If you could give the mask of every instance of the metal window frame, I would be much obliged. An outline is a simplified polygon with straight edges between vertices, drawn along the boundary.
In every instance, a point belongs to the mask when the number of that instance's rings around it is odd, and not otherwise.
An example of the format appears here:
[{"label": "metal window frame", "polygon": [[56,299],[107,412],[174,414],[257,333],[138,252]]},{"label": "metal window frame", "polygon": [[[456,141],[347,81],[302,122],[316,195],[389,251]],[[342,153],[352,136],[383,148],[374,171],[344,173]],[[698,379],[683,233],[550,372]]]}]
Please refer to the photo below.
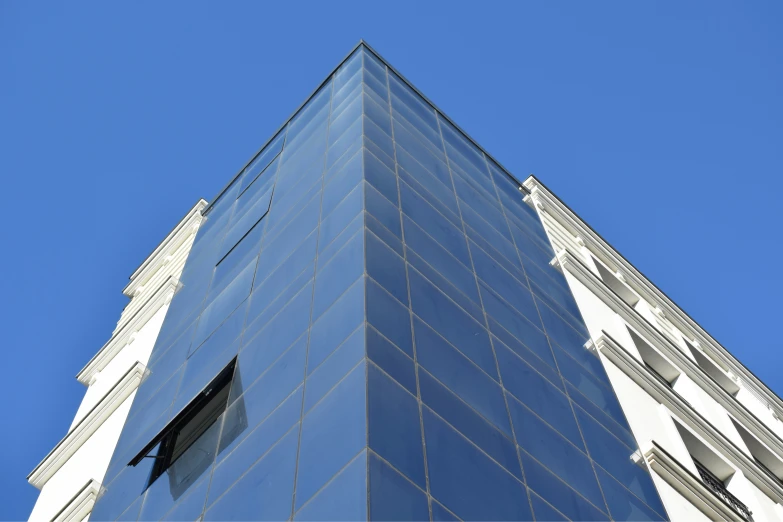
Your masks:
[{"label": "metal window frame", "polygon": [[752,513],[745,504],[741,501],[727,489],[725,483],[721,480],[701,462],[692,456],[692,459],[699,473],[701,480],[712,492],[723,500],[740,513],[747,520],[752,521]]},{"label": "metal window frame", "polygon": [[[127,465],[136,467],[145,458],[152,458],[156,460],[145,486],[145,490],[155,482],[176,460],[172,460],[179,434],[186,425],[196,417],[213,398],[218,393],[227,387],[231,386],[235,372],[236,362],[235,357],[217,376],[154,437]],[[228,396],[217,418],[228,408]],[[191,442],[189,447],[193,445],[206,431],[206,429]],[[153,455],[151,453],[158,444],[160,444],[157,454]],[[179,455],[188,450],[186,447]]]}]

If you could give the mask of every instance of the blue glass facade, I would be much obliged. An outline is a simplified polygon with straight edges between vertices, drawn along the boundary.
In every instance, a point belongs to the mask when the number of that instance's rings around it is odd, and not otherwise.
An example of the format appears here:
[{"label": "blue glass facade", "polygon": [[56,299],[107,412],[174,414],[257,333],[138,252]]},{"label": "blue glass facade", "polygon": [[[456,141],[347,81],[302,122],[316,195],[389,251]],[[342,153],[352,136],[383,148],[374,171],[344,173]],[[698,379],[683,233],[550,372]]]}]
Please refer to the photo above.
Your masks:
[{"label": "blue glass facade", "polygon": [[[536,213],[524,203],[520,185],[363,44],[359,46],[212,204],[194,244],[149,363],[149,375],[139,389],[104,482],[106,490],[94,508],[92,520],[458,520],[663,520],[666,514],[648,472],[630,459],[637,446],[599,359],[584,347],[588,334],[564,277],[548,264],[554,254]],[[154,458],[127,465],[230,361],[237,360],[226,411],[148,488]]]}]

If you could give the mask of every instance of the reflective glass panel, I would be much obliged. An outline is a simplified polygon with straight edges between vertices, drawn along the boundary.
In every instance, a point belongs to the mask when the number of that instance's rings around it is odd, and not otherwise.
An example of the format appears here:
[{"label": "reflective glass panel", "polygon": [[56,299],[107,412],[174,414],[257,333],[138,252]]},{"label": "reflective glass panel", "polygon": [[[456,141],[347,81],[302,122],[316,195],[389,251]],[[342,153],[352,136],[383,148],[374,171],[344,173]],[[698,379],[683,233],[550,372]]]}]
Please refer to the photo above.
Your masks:
[{"label": "reflective glass panel", "polygon": [[[340,64],[218,197],[202,222],[149,360],[150,373],[136,395],[105,478],[106,492],[97,501],[92,519],[313,520],[531,520],[666,519],[666,514],[648,471],[629,458],[638,447],[600,358],[584,346],[590,337],[566,278],[549,263],[555,254],[537,211],[525,202],[522,185],[381,58],[363,44]],[[237,362],[224,414],[180,458],[180,462],[147,489],[149,465],[127,465],[234,358]]]}]

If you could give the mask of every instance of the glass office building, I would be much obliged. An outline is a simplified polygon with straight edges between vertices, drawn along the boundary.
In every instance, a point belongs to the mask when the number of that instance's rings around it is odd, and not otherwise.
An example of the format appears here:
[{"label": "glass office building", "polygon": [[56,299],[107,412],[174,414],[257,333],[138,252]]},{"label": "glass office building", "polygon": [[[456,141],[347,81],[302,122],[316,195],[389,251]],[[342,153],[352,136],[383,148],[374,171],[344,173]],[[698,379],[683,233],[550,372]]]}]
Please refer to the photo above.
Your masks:
[{"label": "glass office building", "polygon": [[207,208],[175,294],[103,482],[104,490],[93,510],[91,520],[460,520],[660,520],[668,517],[634,439],[563,274],[549,264],[555,254],[536,212],[524,202],[525,189],[372,50],[361,43]]}]

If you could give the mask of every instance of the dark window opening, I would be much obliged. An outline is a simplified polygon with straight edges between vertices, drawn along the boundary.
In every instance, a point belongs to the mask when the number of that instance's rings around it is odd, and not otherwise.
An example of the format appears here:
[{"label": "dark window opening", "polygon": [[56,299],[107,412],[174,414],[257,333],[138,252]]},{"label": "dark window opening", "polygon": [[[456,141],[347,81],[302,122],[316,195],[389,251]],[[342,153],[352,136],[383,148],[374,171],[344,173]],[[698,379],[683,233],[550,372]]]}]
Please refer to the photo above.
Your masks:
[{"label": "dark window opening", "polygon": [[730,492],[727,487],[735,474],[736,470],[726,462],[688,429],[675,420],[675,425],[704,485],[720,499],[737,511],[742,519],[748,522],[752,522],[752,514],[745,504]]},{"label": "dark window opening", "polygon": [[757,439],[749,430],[732,418],[731,420],[754,460],[763,470],[779,484],[783,486],[783,482],[780,478],[783,474],[783,461],[764,444]]},{"label": "dark window opening", "polygon": [[764,462],[757,457],[754,456],[754,461],[767,473],[780,485],[783,485],[783,481],[778,477],[776,473],[771,470]]},{"label": "dark window opening", "polygon": [[665,357],[634,331],[628,327],[628,330],[633,342],[639,353],[645,366],[655,377],[669,388],[673,388],[673,385],[679,377],[680,373],[675,366],[670,363]]},{"label": "dark window opening", "polygon": [[657,379],[667,386],[667,387],[672,388],[672,383],[670,382],[658,372],[656,368],[649,364],[649,363],[646,362],[644,363],[646,367]]},{"label": "dark window opening", "polygon": [[[207,386],[132,460],[129,465],[136,466],[145,458],[155,459],[146,487],[150,486],[164,473],[174,471],[174,475],[179,475],[176,464],[178,459],[200,440],[215,423],[226,410],[236,363],[236,358],[219,373],[211,383]],[[177,483],[187,483],[186,477],[171,476],[170,479]],[[189,469],[198,463],[189,463],[185,466],[178,466],[187,470],[189,476],[194,470]]]},{"label": "dark window opening", "polygon": [[613,290],[622,300],[632,308],[636,306],[640,299],[630,288],[627,284],[623,282],[602,263],[594,258],[593,258],[597,269],[601,278],[609,288]]},{"label": "dark window opening", "polygon": [[735,397],[740,389],[738,384],[728,377],[725,370],[720,367],[705,354],[686,339],[683,340],[696,361],[699,367],[721,386],[728,394]]},{"label": "dark window opening", "polygon": [[745,520],[752,522],[752,513],[744,503],[727,490],[725,483],[713,473],[703,464],[695,458],[691,457],[694,463],[704,484],[714,493],[723,500],[740,513]]}]

